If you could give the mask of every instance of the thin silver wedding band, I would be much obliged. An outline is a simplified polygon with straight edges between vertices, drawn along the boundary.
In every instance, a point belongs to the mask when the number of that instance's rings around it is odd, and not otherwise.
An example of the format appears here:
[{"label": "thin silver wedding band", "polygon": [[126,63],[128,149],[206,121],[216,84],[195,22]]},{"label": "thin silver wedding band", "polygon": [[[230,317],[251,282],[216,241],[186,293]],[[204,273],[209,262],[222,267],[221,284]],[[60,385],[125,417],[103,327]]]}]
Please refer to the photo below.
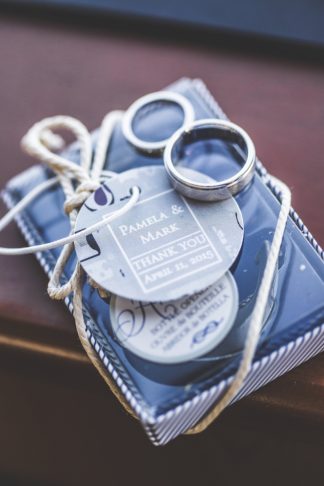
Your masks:
[{"label": "thin silver wedding band", "polygon": [[151,93],[140,98],[133,103],[128,109],[124,115],[122,123],[122,128],[123,134],[129,143],[136,147],[139,150],[145,153],[154,154],[161,153],[169,140],[169,138],[157,141],[151,142],[143,140],[136,136],[133,129],[133,126],[135,118],[143,108],[150,104],[161,102],[167,102],[176,104],[183,110],[183,122],[182,127],[190,123],[194,120],[194,110],[192,105],[188,99],[181,94],[169,91],[158,91],[160,92]]},{"label": "thin silver wedding band", "polygon": [[[202,119],[189,124],[177,130],[167,143],[164,153],[164,165],[173,187],[179,192],[187,197],[204,201],[214,201],[227,199],[243,190],[251,181],[254,175],[256,157],[254,145],[249,135],[239,126],[226,120],[212,119]],[[214,128],[216,132],[222,131],[233,136],[233,141],[239,142],[245,153],[245,161],[240,170],[231,177],[224,180],[212,182],[200,182],[192,180],[182,174],[177,167],[177,163],[173,161],[174,151],[178,144],[182,142],[184,137],[199,131],[204,128],[209,130]],[[216,138],[222,139],[219,135]]]}]

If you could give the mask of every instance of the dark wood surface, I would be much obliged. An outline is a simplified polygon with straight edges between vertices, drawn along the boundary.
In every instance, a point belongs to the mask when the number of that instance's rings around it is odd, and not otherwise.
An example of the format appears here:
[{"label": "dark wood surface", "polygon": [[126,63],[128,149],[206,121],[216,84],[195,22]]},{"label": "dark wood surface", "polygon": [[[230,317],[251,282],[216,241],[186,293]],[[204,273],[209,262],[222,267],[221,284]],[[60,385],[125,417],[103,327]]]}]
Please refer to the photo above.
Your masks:
[{"label": "dark wood surface", "polygon": [[[205,433],[198,437],[181,437],[167,447],[156,449],[150,444],[139,426],[128,417],[87,362],[77,341],[72,318],[61,303],[51,301],[46,294],[46,279],[33,256],[0,258],[0,373],[1,395],[0,477],[24,484],[93,484],[126,485],[133,479],[136,484],[172,485],[193,484],[233,484],[238,480],[260,484],[281,483],[276,479],[285,477],[288,484],[314,484],[319,474],[324,472],[322,464],[324,417],[324,356],[320,355],[233,406]],[[20,153],[19,141],[31,124],[45,116],[67,114],[81,118],[91,130],[97,126],[106,112],[118,108],[125,108],[136,98],[148,92],[157,90],[182,76],[201,77],[232,120],[244,126],[254,139],[259,157],[270,171],[287,182],[293,193],[293,204],[320,243],[324,244],[324,220],[322,214],[324,203],[324,64],[319,56],[303,54],[300,59],[295,49],[282,51],[279,46],[240,45],[239,41],[226,48],[226,38],[216,37],[197,44],[194,35],[183,38],[167,32],[155,35],[124,26],[117,29],[111,22],[96,24],[92,18],[79,24],[64,17],[27,17],[0,13],[0,140],[1,156],[0,185],[4,186],[7,180],[34,162]],[[1,245],[20,246],[24,243],[17,229],[13,226],[2,236]]]}]

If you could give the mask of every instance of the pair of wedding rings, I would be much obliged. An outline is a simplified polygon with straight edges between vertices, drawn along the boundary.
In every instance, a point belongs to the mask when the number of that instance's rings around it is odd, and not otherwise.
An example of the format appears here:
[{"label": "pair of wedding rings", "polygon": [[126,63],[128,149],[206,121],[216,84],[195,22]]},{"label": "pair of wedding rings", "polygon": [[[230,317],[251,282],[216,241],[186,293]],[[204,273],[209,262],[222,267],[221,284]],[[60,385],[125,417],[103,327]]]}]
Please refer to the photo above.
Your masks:
[{"label": "pair of wedding rings", "polygon": [[[228,121],[215,118],[196,120],[193,107],[189,100],[179,93],[163,91],[146,95],[133,103],[124,115],[122,127],[125,138],[140,151],[153,155],[163,153],[165,168],[173,187],[182,194],[193,199],[208,201],[214,201],[226,199],[238,193],[250,183],[254,174],[256,157],[254,145],[250,137],[240,126]],[[242,166],[234,175],[221,181],[203,182],[191,179],[184,175],[178,165],[179,160],[188,141],[209,140],[213,138],[235,143],[244,154]],[[141,139],[134,133],[134,123],[137,116],[154,104],[171,103],[178,105],[183,113],[183,122],[180,128],[169,138],[152,142]]]}]

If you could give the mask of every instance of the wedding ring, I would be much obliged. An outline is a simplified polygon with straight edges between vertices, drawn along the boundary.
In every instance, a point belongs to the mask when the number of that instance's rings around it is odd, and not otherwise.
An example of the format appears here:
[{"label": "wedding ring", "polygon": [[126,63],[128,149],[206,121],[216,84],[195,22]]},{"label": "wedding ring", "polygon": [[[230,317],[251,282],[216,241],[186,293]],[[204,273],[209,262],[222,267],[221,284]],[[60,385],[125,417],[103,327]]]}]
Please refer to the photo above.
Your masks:
[{"label": "wedding ring", "polygon": [[[250,183],[254,175],[256,157],[254,145],[249,135],[239,126],[226,120],[214,119],[203,119],[198,120],[179,129],[174,134],[169,140],[164,151],[164,164],[172,185],[180,193],[190,198],[205,201],[214,201],[226,199],[238,193]],[[191,143],[213,139],[234,143],[244,152],[245,156],[244,162],[239,171],[232,176],[226,179],[213,182],[203,182],[191,179],[183,175],[177,166],[179,159],[183,154],[185,146]]]},{"label": "wedding ring", "polygon": [[139,116],[141,111],[145,114],[144,109],[149,107],[147,106],[156,103],[172,103],[178,105],[183,111],[183,127],[194,120],[194,110],[192,105],[188,99],[181,94],[169,91],[159,91],[142,97],[134,102],[128,109],[123,117],[122,128],[123,133],[128,142],[134,146],[139,150],[146,153],[153,154],[161,153],[165,147],[169,139],[169,138],[157,141],[146,141],[136,136],[133,127],[136,116]]}]

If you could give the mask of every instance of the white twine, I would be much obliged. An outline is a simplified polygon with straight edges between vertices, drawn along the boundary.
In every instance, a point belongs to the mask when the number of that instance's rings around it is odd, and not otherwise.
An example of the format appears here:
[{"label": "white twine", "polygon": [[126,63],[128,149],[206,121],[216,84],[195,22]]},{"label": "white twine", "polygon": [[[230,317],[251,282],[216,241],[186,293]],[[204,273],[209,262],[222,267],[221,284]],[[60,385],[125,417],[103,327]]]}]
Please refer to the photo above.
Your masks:
[{"label": "white twine", "polygon": [[[139,198],[139,189],[133,186],[131,198],[122,208],[108,215],[101,221],[78,233],[73,232],[78,210],[91,193],[99,187],[107,151],[115,125],[122,117],[122,111],[113,111],[104,118],[100,129],[94,161],[91,168],[92,147],[90,133],[80,121],[66,116],[47,118],[34,125],[22,140],[22,147],[29,154],[44,163],[56,173],[56,177],[44,182],[32,190],[0,220],[0,232],[18,215],[21,211],[44,191],[59,183],[64,191],[65,199],[64,209],[69,216],[72,231],[70,235],[49,243],[20,248],[0,248],[0,255],[19,255],[48,250],[64,245],[48,283],[48,295],[54,299],[63,299],[73,292],[73,312],[80,340],[89,358],[110,388],[128,412],[135,416],[124,397],[106,372],[88,340],[82,306],[82,293],[83,271],[78,262],[69,281],[61,285],[60,278],[65,266],[74,248],[74,242],[99,229],[111,221],[122,216],[134,206]],[[195,426],[186,432],[190,434],[199,433],[206,429],[231,402],[240,390],[250,369],[258,342],[274,275],[291,203],[291,193],[288,187],[280,181],[272,177],[281,192],[281,207],[266,265],[251,318],[240,364],[231,384],[221,399],[215,404],[210,412]],[[50,150],[63,148],[62,138],[52,132],[58,129],[66,129],[72,131],[79,143],[81,161],[79,166]],[[105,296],[104,290],[98,287],[101,295]],[[96,286],[91,280],[91,285]]]},{"label": "white twine", "polygon": [[[48,243],[18,248],[10,248],[0,247],[0,255],[20,255],[29,254],[52,249],[75,242],[94,232],[105,226],[110,222],[126,214],[134,205],[138,199],[139,194],[139,190],[135,185],[132,189],[132,195],[127,203],[121,208],[107,215],[103,216],[103,220],[96,223],[77,233],[73,233],[67,236]],[[56,177],[44,182],[31,191],[0,220],[0,232],[27,206],[38,196],[43,192],[58,183],[58,178]]]}]

